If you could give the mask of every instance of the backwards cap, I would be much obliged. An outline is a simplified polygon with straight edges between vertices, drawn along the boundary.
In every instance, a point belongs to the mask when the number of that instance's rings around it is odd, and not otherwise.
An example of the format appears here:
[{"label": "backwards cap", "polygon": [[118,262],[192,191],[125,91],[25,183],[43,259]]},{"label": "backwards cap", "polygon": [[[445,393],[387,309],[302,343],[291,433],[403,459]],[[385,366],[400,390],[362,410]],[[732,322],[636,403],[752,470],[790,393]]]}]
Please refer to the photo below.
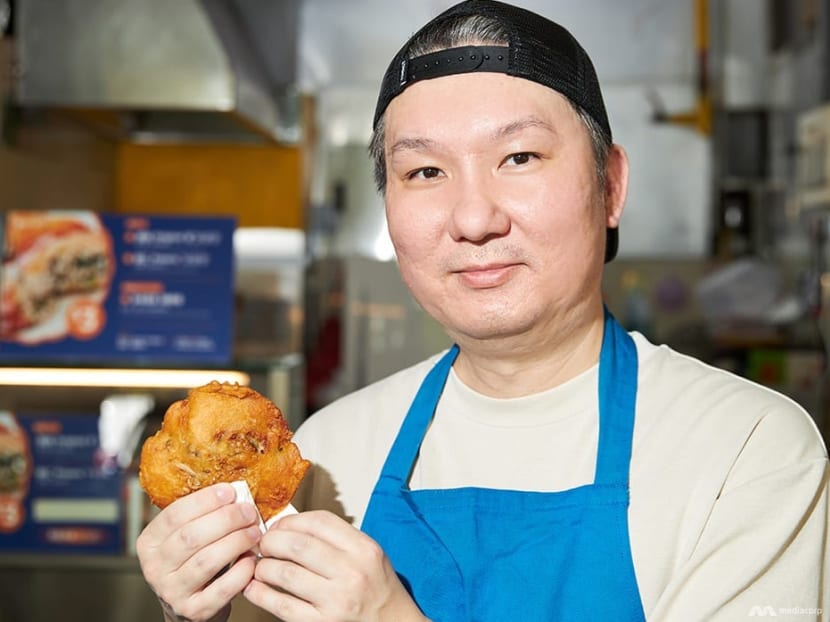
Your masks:
[{"label": "backwards cap", "polygon": [[[411,37],[392,60],[383,78],[374,117],[375,127],[391,100],[416,81],[447,75],[477,71],[492,71],[531,80],[559,92],[591,116],[610,140],[611,133],[597,76],[589,56],[573,36],[563,27],[533,12],[492,0],[467,0],[450,8],[433,19]],[[509,45],[502,60],[492,56],[488,59],[475,53],[476,46],[457,48],[451,52],[445,50],[414,59],[408,59],[408,49],[424,32],[432,30],[443,21],[479,15],[493,19],[508,33]],[[469,50],[468,55],[453,54],[459,50]]]},{"label": "backwards cap", "polygon": [[[559,92],[593,119],[610,143],[612,135],[595,69],[587,53],[572,35],[560,25],[531,11],[493,0],[467,0],[450,8],[433,19],[411,37],[393,58],[383,77],[374,115],[373,125],[375,129],[390,102],[412,84],[421,80],[469,72],[497,72],[533,81]],[[494,44],[483,46],[471,45],[433,52],[419,57],[409,58],[409,50],[413,42],[446,21],[471,16],[486,16],[498,23],[508,35],[508,46]],[[618,244],[618,230],[609,228],[606,247],[606,263],[616,255]]]}]

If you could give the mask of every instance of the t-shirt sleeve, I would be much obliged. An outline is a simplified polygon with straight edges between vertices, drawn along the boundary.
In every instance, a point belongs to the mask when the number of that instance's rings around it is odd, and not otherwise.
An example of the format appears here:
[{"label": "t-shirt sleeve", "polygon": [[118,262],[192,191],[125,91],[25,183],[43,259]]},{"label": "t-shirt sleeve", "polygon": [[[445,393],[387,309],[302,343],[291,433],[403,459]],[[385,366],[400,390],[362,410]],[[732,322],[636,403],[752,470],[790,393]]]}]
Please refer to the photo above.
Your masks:
[{"label": "t-shirt sleeve", "polygon": [[825,450],[817,434],[802,427],[800,431],[773,417],[770,422],[760,424],[743,449],[712,507],[700,537],[690,557],[678,565],[648,620],[731,621],[757,616],[774,616],[779,620],[806,622],[822,620],[830,603],[830,566],[828,548],[830,533],[829,485],[830,471]]},{"label": "t-shirt sleeve", "polygon": [[297,431],[294,439],[304,457],[312,462],[292,500],[292,504],[298,511],[317,510],[328,510],[344,518],[348,518],[342,505],[339,501],[337,488],[332,476],[319,461],[321,455],[319,432],[315,434],[315,427],[308,422]]}]

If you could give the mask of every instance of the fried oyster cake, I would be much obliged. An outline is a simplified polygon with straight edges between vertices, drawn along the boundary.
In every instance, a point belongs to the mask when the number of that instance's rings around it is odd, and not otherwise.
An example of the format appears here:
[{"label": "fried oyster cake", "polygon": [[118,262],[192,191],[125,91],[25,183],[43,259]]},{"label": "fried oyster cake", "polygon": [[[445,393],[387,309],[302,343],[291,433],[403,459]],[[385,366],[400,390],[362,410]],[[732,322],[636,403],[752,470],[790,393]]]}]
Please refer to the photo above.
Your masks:
[{"label": "fried oyster cake", "polygon": [[292,434],[280,410],[269,400],[254,390],[243,385],[214,382],[189,390],[187,398],[173,403],[165,413],[161,429],[146,440],[142,448],[139,467],[139,482],[156,507],[164,508],[178,498],[214,483],[243,480],[247,482],[263,520],[269,520],[290,502],[310,464],[303,459],[297,447],[291,440]]}]

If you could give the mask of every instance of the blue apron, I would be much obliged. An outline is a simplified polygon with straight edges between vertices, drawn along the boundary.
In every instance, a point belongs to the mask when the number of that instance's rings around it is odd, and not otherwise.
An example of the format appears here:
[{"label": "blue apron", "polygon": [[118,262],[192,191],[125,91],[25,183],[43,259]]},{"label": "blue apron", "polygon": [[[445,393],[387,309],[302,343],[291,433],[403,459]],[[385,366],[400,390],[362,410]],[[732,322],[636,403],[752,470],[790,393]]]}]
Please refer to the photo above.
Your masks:
[{"label": "blue apron", "polygon": [[628,531],[628,479],[637,386],[637,354],[634,342],[607,311],[599,368],[599,439],[594,483],[559,492],[532,492],[469,487],[450,489],[409,490],[408,479],[458,350],[456,345],[436,364],[424,380],[402,424],[371,497],[361,529],[381,544],[405,585],[425,615],[435,622],[464,621],[533,622],[611,620],[618,622],[645,620],[633,566]]}]

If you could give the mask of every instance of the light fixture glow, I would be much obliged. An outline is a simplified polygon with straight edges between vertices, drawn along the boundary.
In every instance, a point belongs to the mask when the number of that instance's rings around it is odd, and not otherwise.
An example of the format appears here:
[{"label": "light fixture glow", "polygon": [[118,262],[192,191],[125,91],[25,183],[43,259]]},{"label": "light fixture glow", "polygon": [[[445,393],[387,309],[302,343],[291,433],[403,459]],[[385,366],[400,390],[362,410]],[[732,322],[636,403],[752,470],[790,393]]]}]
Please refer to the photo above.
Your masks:
[{"label": "light fixture glow", "polygon": [[13,386],[47,386],[153,388],[191,388],[206,384],[213,380],[248,385],[251,377],[245,372],[222,370],[133,369],[45,368],[7,368],[0,368],[0,385]]}]

